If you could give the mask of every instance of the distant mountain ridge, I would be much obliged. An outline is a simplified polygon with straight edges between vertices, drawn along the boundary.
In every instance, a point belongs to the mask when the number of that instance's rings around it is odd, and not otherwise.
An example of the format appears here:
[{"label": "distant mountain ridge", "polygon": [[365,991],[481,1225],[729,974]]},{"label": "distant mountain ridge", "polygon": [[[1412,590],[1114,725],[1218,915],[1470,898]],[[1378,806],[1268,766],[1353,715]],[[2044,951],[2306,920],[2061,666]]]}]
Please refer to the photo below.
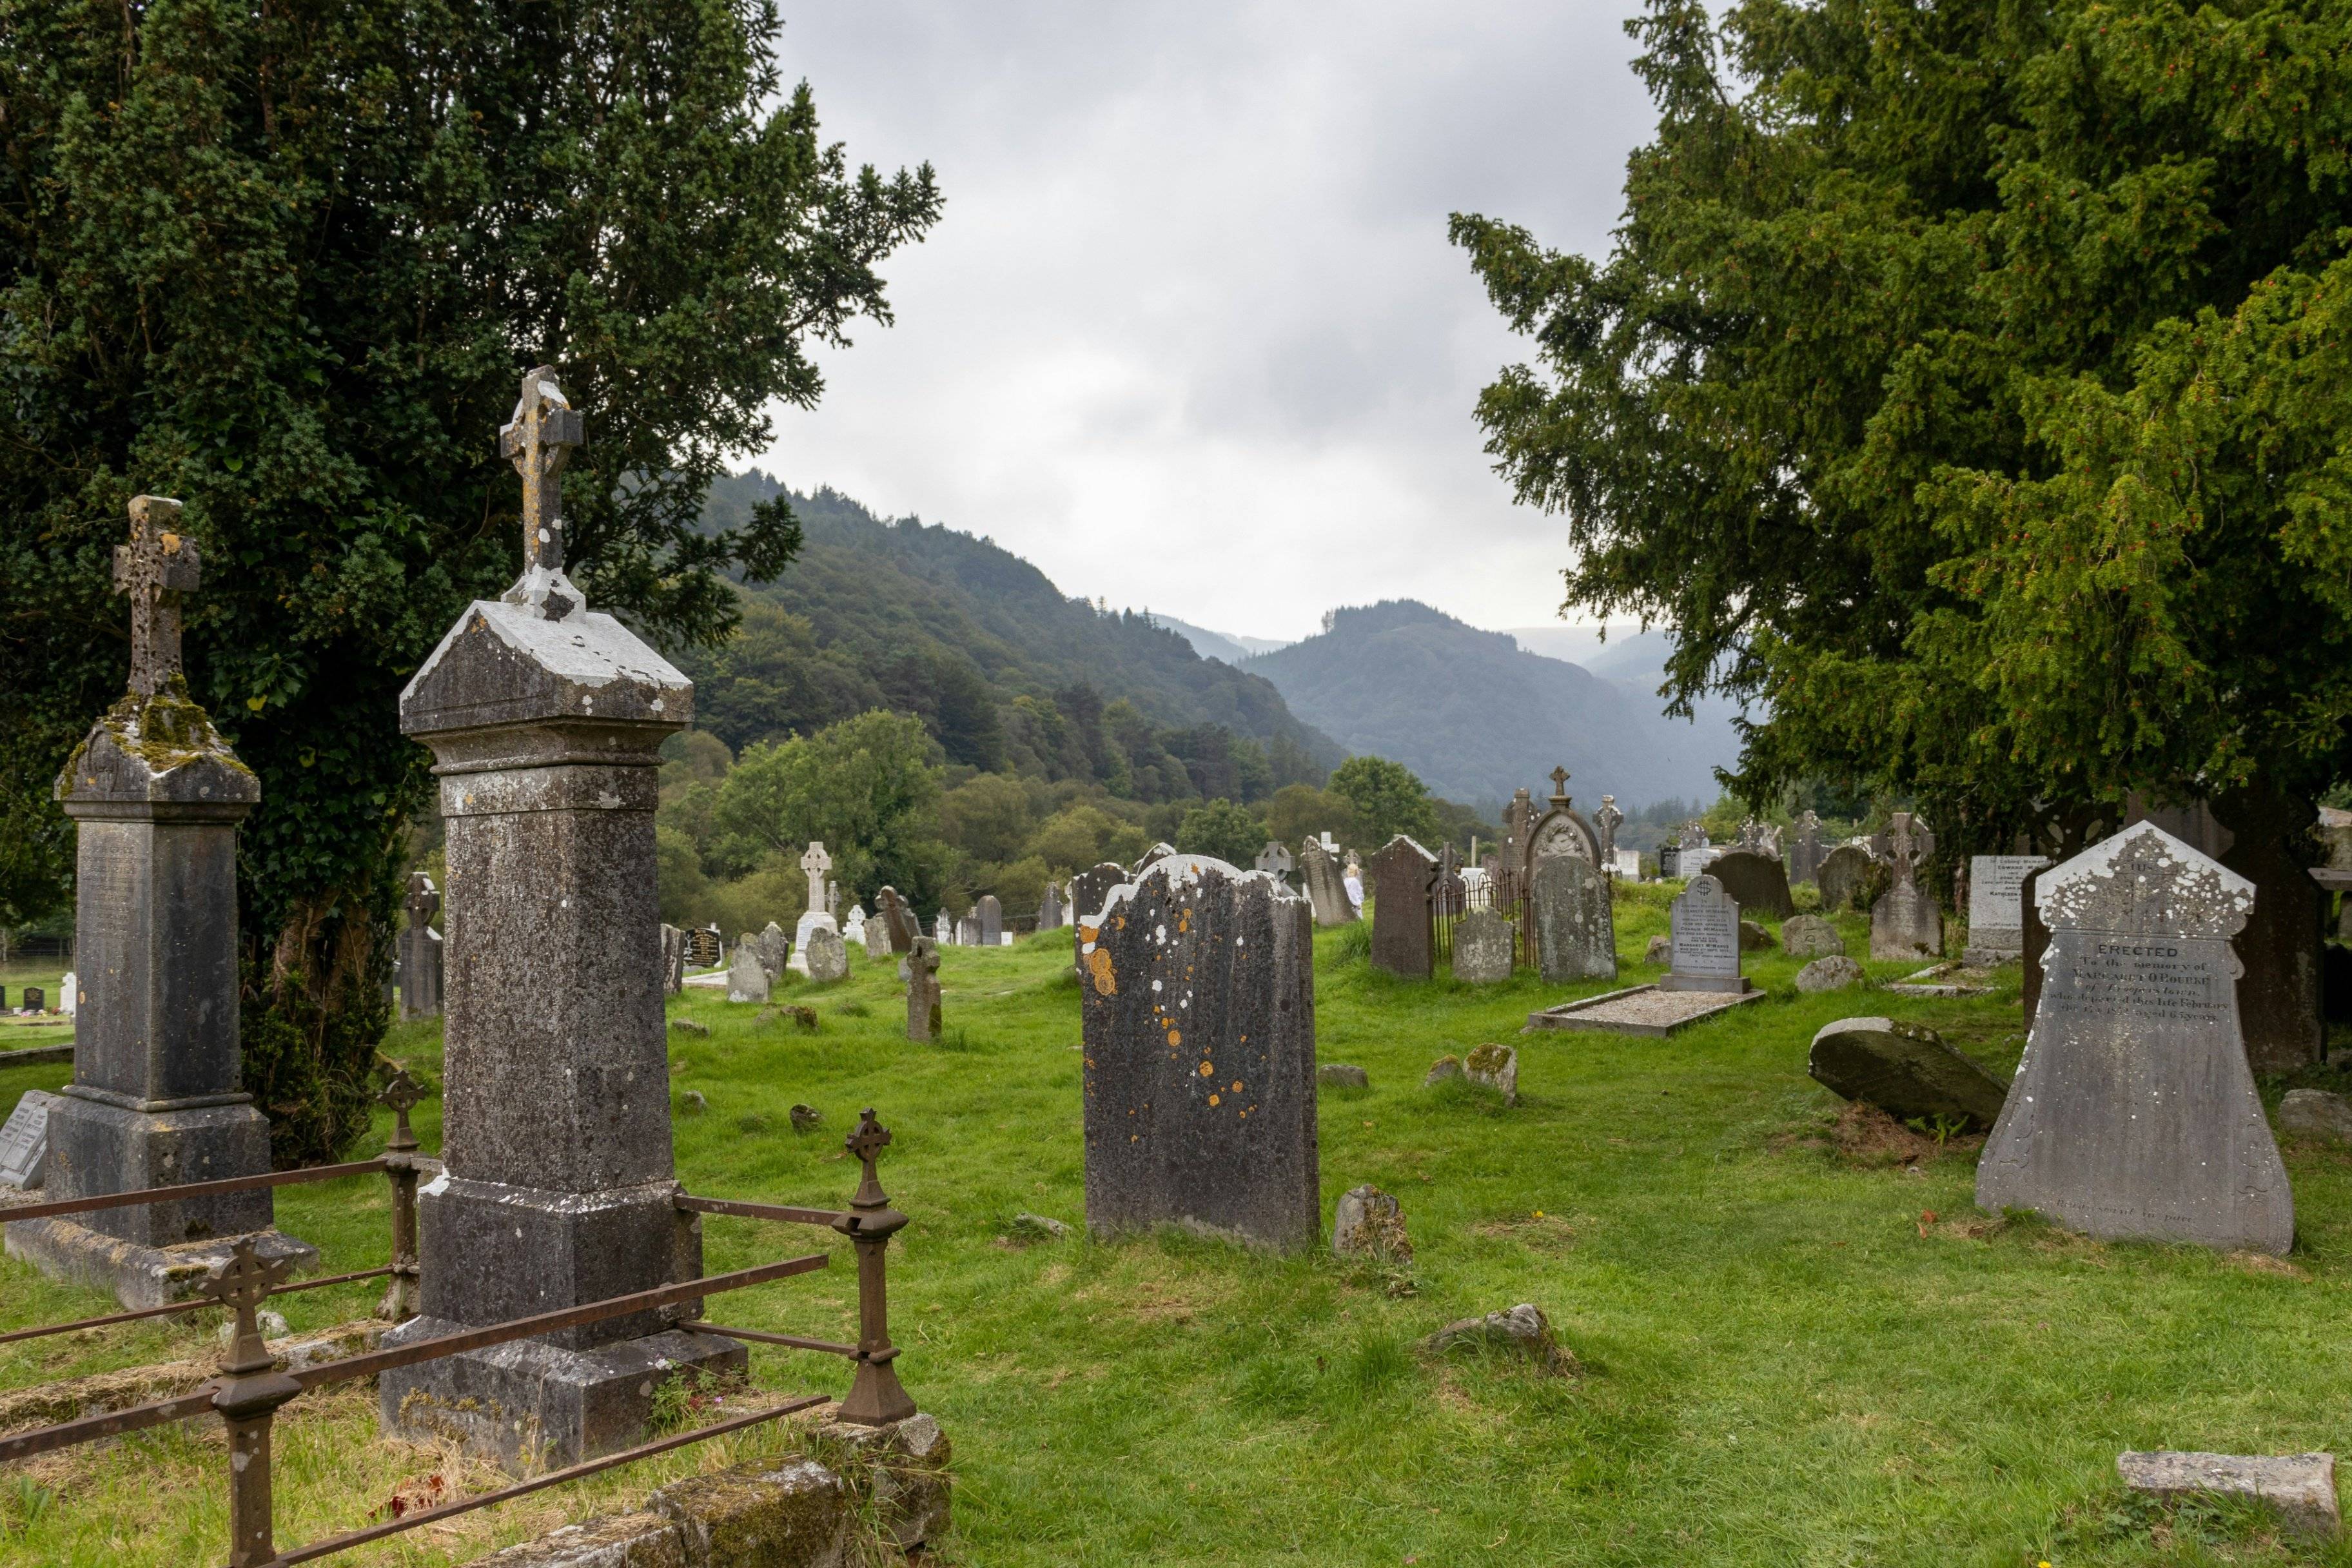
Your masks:
[{"label": "distant mountain ridge", "polygon": [[1219,632],[1197,626],[1159,612],[1146,611],[1153,622],[1183,637],[1202,658],[1220,659],[1236,668],[1248,658],[1291,646],[1287,641]]},{"label": "distant mountain ridge", "polygon": [[1549,770],[1563,763],[1571,773],[1570,794],[1587,807],[1607,792],[1627,808],[1671,797],[1712,798],[1718,789],[1713,769],[1735,761],[1738,745],[1727,707],[1707,703],[1695,721],[1665,718],[1654,675],[1622,681],[1525,649],[1512,633],[1482,631],[1416,601],[1394,600],[1335,611],[1322,635],[1247,661],[1243,668],[1273,681],[1296,714],[1354,752],[1377,753],[1406,764],[1440,795],[1474,804],[1505,800],[1519,786],[1543,792]]}]

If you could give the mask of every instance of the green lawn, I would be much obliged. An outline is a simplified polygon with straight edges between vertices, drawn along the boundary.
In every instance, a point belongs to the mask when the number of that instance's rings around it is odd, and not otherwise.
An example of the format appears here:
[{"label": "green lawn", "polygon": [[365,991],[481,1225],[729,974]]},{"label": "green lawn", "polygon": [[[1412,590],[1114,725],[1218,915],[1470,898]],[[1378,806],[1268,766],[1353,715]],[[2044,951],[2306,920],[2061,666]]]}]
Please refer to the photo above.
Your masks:
[{"label": "green lawn", "polygon": [[[1833,1144],[1834,1100],[1803,1076],[1807,1042],[1831,1018],[1876,1011],[1931,1023],[2003,1073],[2021,1048],[2014,990],[1971,1002],[1793,994],[1794,961],[1763,954],[1750,967],[1770,997],[1666,1040],[1516,1031],[1528,1010],[1567,995],[1526,981],[1487,989],[1397,983],[1347,954],[1348,932],[1318,937],[1318,1057],[1367,1068],[1373,1088],[1322,1100],[1324,1202],[1367,1180],[1401,1196],[1419,1257],[1405,1286],[1319,1255],[1279,1260],[1179,1236],[1013,1246],[1003,1233],[1017,1211],[1083,1220],[1077,998],[1064,942],[945,953],[947,1039],[908,1045],[892,968],[856,957],[850,983],[784,994],[823,1016],[812,1037],[701,993],[671,1006],[712,1026],[709,1040],[672,1036],[675,1084],[709,1105],[676,1124],[680,1175],[699,1194],[837,1205],[855,1186],[840,1138],[869,1103],[897,1134],[883,1176],[912,1223],[891,1266],[905,1384],[957,1447],[957,1529],[939,1557],[964,1564],[1259,1563],[2074,1564],[2352,1562],[2275,1542],[2258,1516],[2135,1507],[2113,1479],[2122,1448],[2352,1449],[2352,1373],[2343,1305],[2352,1264],[2352,1157],[2290,1147],[2302,1238],[2287,1264],[2179,1248],[2094,1244],[1973,1210],[1971,1147],[1905,1167]],[[0,1557],[25,1563],[163,1563],[218,1559],[220,1447],[194,1429],[45,1462],[0,1484]],[[361,1394],[282,1424],[281,1543],[343,1529],[445,1458],[373,1440]],[[1428,1361],[1414,1342],[1447,1320],[1529,1300],[1543,1306],[1584,1366],[1577,1379],[1545,1379],[1505,1363]],[[351,1561],[439,1564],[641,1496],[666,1470],[652,1467]],[[383,1183],[357,1180],[285,1193],[280,1224],[322,1246],[330,1270],[381,1262],[386,1242]],[[145,1328],[0,1348],[0,1386],[194,1352],[210,1329]],[[827,1272],[714,1302],[714,1320],[845,1337],[855,1294],[845,1247]],[[1433,1058],[1496,1039],[1521,1047],[1521,1105],[1420,1083]],[[0,1264],[0,1326],[103,1310],[102,1300]],[[714,1219],[709,1232],[713,1271],[822,1244],[822,1234]],[[845,1389],[831,1359],[756,1351],[756,1377],[775,1388]],[[1638,955],[1664,921],[1659,889],[1633,889],[1619,906],[1621,951]],[[362,1315],[374,1292],[356,1286],[288,1300],[297,1327]],[[437,1072],[438,1028],[409,1026],[386,1048]],[[47,1068],[0,1074],[0,1104],[68,1076]],[[801,1100],[824,1110],[824,1128],[796,1136],[785,1113]]]}]

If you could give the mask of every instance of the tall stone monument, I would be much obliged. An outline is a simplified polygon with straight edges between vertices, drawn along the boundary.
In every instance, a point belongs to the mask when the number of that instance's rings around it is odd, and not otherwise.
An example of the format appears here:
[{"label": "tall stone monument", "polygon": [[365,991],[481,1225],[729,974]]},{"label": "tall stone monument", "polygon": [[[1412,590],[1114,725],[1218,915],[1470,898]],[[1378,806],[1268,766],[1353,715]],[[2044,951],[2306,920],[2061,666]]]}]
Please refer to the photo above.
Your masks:
[{"label": "tall stone monument", "polygon": [[1877,858],[1888,868],[1893,880],[1888,890],[1872,905],[1871,955],[1873,959],[1933,959],[1942,956],[1942,914],[1936,902],[1918,884],[1917,871],[1934,852],[1935,836],[1909,812],[1895,812],[1888,827],[1873,841]]},{"label": "tall stone monument", "polygon": [[[501,598],[470,605],[401,695],[402,731],[434,750],[447,847],[444,1175],[421,1190],[422,1312],[387,1333],[386,1344],[407,1344],[699,1276],[699,1233],[677,1212],[663,1005],[657,973],[642,957],[658,942],[654,825],[660,742],[693,718],[692,684],[614,618],[592,612],[565,574],[560,471],[583,437],[583,423],[545,368],[530,370],[500,446],[523,476],[524,574]],[[507,1462],[562,1464],[629,1445],[641,1436],[659,1384],[693,1368],[741,1369],[741,1344],[688,1331],[685,1307],[646,1312],[388,1372],[380,1379],[381,1418],[393,1432],[453,1439]]]},{"label": "tall stone monument", "polygon": [[1712,876],[1703,872],[1690,879],[1685,890],[1670,904],[1671,971],[1657,983],[1663,991],[1717,991],[1744,994],[1751,989],[1750,982],[1739,973],[1739,906]]},{"label": "tall stone monument", "polygon": [[1611,890],[1607,879],[1592,865],[1572,857],[1559,856],[1538,862],[1530,898],[1538,968],[1546,984],[1563,984],[1591,979],[1615,980],[1618,973]]},{"label": "tall stone monument", "polygon": [[1174,1225],[1284,1250],[1312,1247],[1319,1231],[1311,915],[1307,901],[1270,878],[1198,855],[1164,857],[1111,895],[1095,936],[1085,943],[1082,994],[1087,1221],[1098,1233]]},{"label": "tall stone monument", "polygon": [[400,938],[401,1015],[404,1020],[437,1015],[442,1009],[443,968],[442,938],[431,924],[441,908],[441,895],[427,875],[420,871],[411,875],[404,904],[408,922]]},{"label": "tall stone monument", "polygon": [[[77,826],[76,973],[89,983],[77,1016],[73,1078],[48,1115],[47,1197],[60,1200],[268,1173],[270,1167],[268,1122],[241,1087],[236,862],[238,825],[261,797],[258,783],[190,697],[181,667],[181,596],[198,588],[202,565],[196,543],[178,531],[179,502],[143,495],[130,502],[131,542],[115,548],[114,584],[131,602],[129,691],[99,720],[55,783],[55,795]],[[184,1297],[245,1239],[269,1263],[308,1268],[316,1249],[273,1228],[273,1200],[268,1189],[8,1225],[5,1249],[50,1274],[111,1290],[127,1308],[155,1306]]]},{"label": "tall stone monument", "polygon": [[2253,909],[2253,884],[2145,820],[2034,879],[2033,896],[2048,931],[2043,982],[2022,1061],[1979,1163],[1976,1198],[1983,1208],[2026,1207],[2094,1237],[2189,1242],[2284,1255],[2294,1239],[2293,1196],[2245,1056],[2236,984],[2241,967],[2231,945]]},{"label": "tall stone monument", "polygon": [[770,967],[771,977],[779,976],[783,967],[804,975],[807,972],[806,952],[813,936],[819,929],[838,932],[838,922],[828,903],[829,889],[826,876],[833,864],[822,841],[812,841],[798,863],[808,879],[807,902],[790,941],[790,953]]},{"label": "tall stone monument", "polygon": [[1433,974],[1433,949],[1430,903],[1431,883],[1436,873],[1436,858],[1410,837],[1399,834],[1372,857],[1370,866],[1371,876],[1372,930],[1370,957],[1373,965],[1406,978],[1427,979]]},{"label": "tall stone monument", "polygon": [[1788,860],[1787,872],[1790,883],[1813,882],[1820,868],[1823,854],[1820,819],[1814,811],[1808,809],[1797,819],[1795,844]]},{"label": "tall stone monument", "polygon": [[1613,795],[1603,794],[1600,809],[1593,816],[1593,824],[1597,837],[1600,864],[1605,871],[1613,874],[1616,869],[1615,835],[1625,820],[1624,815],[1616,805]]}]

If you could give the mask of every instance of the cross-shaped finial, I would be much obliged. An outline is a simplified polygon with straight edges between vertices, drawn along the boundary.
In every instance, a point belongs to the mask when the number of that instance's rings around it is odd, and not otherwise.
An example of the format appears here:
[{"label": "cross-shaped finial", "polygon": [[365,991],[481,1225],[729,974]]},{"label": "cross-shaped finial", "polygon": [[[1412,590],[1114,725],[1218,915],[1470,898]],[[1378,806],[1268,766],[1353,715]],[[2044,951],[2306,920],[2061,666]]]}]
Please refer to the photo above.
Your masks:
[{"label": "cross-shaped finial", "polygon": [[1568,801],[1566,786],[1571,773],[1563,765],[1556,766],[1549,775],[1553,785],[1552,801],[1555,805],[1565,805]]},{"label": "cross-shaped finial", "polygon": [[212,1297],[236,1313],[236,1332],[225,1371],[241,1375],[268,1369],[272,1363],[257,1325],[257,1310],[290,1271],[290,1258],[265,1263],[256,1256],[249,1237],[237,1239],[231,1259],[198,1286],[199,1293]]},{"label": "cross-shaped finial", "polygon": [[408,887],[405,907],[415,923],[422,923],[439,911],[442,898],[429,877],[422,872],[412,873]]},{"label": "cross-shaped finial", "polygon": [[524,567],[561,571],[564,561],[560,475],[572,450],[584,443],[583,420],[556,384],[552,368],[540,365],[523,374],[520,397],[509,422],[500,431],[500,454],[511,459],[523,480]]},{"label": "cross-shaped finial", "polygon": [[395,1128],[386,1145],[388,1151],[409,1152],[420,1147],[409,1123],[409,1113],[427,1096],[428,1090],[425,1082],[402,1067],[396,1069],[377,1100],[394,1111]]},{"label": "cross-shaped finial", "polygon": [[183,506],[175,500],[141,494],[129,502],[131,541],[114,549],[113,575],[116,589],[130,597],[131,611],[131,658],[128,690],[142,697],[163,692],[182,669],[180,595],[199,587],[202,561],[196,544],[175,531]]},{"label": "cross-shaped finial", "polygon": [[853,1207],[868,1208],[885,1205],[887,1200],[878,1181],[875,1163],[884,1148],[893,1142],[893,1135],[877,1121],[873,1108],[865,1108],[859,1124],[846,1138],[845,1145],[848,1152],[863,1163],[863,1178],[859,1190],[852,1201]]}]

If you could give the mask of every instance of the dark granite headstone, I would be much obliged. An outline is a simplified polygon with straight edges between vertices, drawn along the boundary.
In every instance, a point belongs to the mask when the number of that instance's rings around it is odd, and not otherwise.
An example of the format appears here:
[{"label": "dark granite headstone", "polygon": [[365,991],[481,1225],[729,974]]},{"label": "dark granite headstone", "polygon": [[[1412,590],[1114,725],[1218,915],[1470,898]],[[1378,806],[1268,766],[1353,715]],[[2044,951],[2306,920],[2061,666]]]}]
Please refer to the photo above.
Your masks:
[{"label": "dark granite headstone", "polygon": [[688,963],[690,967],[706,970],[719,964],[724,955],[720,938],[715,927],[698,929],[688,932]]},{"label": "dark granite headstone", "polygon": [[439,913],[442,899],[429,877],[420,871],[410,876],[404,905],[407,920],[398,945],[402,1018],[406,1019],[434,1016],[441,1012],[443,979],[442,939],[430,922]]},{"label": "dark granite headstone", "polygon": [[44,988],[37,985],[26,985],[22,991],[22,1005],[24,1011],[34,1013],[45,1012],[47,1008],[47,999]]},{"label": "dark granite headstone", "polygon": [[1874,863],[1867,852],[1856,845],[1842,845],[1829,850],[1817,866],[1815,877],[1824,911],[1838,912],[1861,907],[1861,899],[1873,882]]},{"label": "dark granite headstone", "polygon": [[1161,841],[1154,844],[1138,859],[1132,875],[1139,876],[1141,872],[1159,860],[1174,855],[1178,853],[1172,846]]},{"label": "dark granite headstone", "polygon": [[1778,858],[1757,850],[1735,849],[1715,858],[1705,870],[1717,879],[1750,919],[1785,920],[1794,911],[1786,868]]},{"label": "dark granite headstone", "polygon": [[995,948],[1002,945],[1003,931],[1002,904],[992,893],[982,896],[974,911],[978,945],[987,948]]},{"label": "dark granite headstone", "polygon": [[[582,425],[544,367],[529,372],[501,447],[523,475],[524,573],[499,600],[472,603],[400,697],[402,731],[433,749],[446,838],[444,1173],[420,1191],[421,1313],[386,1333],[391,1347],[698,1277],[699,1233],[677,1212],[663,994],[643,954],[658,942],[655,831],[660,742],[693,719],[692,684],[615,618],[593,612],[564,572],[559,470]],[[741,1343],[688,1331],[691,1306],[651,1310],[383,1373],[379,1383],[382,1421],[390,1431],[462,1445],[510,1464],[564,1463],[636,1442],[654,1410],[658,1384],[696,1369],[742,1369]]]},{"label": "dark granite headstone", "polygon": [[1302,843],[1297,862],[1303,891],[1309,898],[1317,925],[1326,927],[1350,924],[1359,919],[1354,905],[1348,895],[1339,861],[1317,840],[1310,838]]},{"label": "dark granite headstone", "polygon": [[2034,1019],[2042,980],[2043,957],[2048,942],[2049,930],[2041,919],[2035,889],[2040,877],[2047,873],[2047,867],[2031,872],[2021,881],[2020,893],[2023,939],[2021,991],[2022,1022],[2030,1034]]},{"label": "dark granite headstone", "polygon": [[1660,990],[1746,993],[1751,984],[1739,972],[1739,908],[1713,877],[1703,872],[1690,879],[1685,890],[1670,906],[1672,954],[1670,972],[1658,982]]},{"label": "dark granite headstone", "polygon": [[1114,899],[1084,956],[1084,1106],[1087,1224],[1098,1233],[1176,1224],[1279,1249],[1312,1247],[1319,1231],[1311,914],[1307,900],[1272,880],[1203,856],[1164,857]]},{"label": "dark granite headstone", "polygon": [[[237,826],[261,797],[257,781],[189,696],[180,663],[180,596],[199,585],[197,544],[178,531],[179,502],[144,495],[131,500],[132,542],[115,548],[115,584],[131,599],[129,692],[100,718],[55,783],[55,795],[77,827],[76,965],[92,984],[77,1006],[74,1078],[50,1112],[47,1193],[56,1201],[268,1172],[269,1123],[240,1082]],[[275,1230],[269,1190],[116,1208],[8,1225],[6,1249],[52,1275],[107,1289],[130,1309],[182,1299],[245,1237],[263,1260],[309,1267],[316,1249]],[[26,987],[27,1005],[45,1005],[39,988]]]},{"label": "dark granite headstone", "polygon": [[1571,857],[1559,856],[1538,861],[1534,875],[1530,900],[1538,966],[1547,984],[1565,984],[1591,979],[1614,980],[1618,973],[1611,889],[1607,879],[1590,864]]},{"label": "dark granite headstone", "polygon": [[1372,857],[1369,865],[1372,910],[1371,964],[1407,978],[1428,979],[1433,971],[1433,950],[1429,905],[1430,882],[1435,872],[1435,858],[1411,838],[1401,834]]},{"label": "dark granite headstone", "polygon": [[2007,1087],[1975,1061],[1949,1046],[1932,1029],[1884,1017],[1842,1018],[1823,1027],[1814,1037],[1809,1058],[1809,1076],[1843,1098],[1870,1104],[1899,1119],[1949,1117],[1978,1131],[1990,1128],[2001,1111]]},{"label": "dark granite headstone", "polygon": [[2254,885],[2145,820],[2036,878],[2034,898],[2050,932],[2043,986],[2022,1061],[1979,1163],[1976,1199],[1984,1208],[2026,1207],[2093,1237],[2193,1242],[2221,1248],[2285,1253],[2294,1238],[2293,1195],[2249,1068],[2239,1025],[2233,938],[2254,906]]},{"label": "dark granite headstone", "polygon": [[1455,979],[1471,984],[1490,984],[1507,981],[1512,976],[1516,934],[1512,926],[1489,910],[1474,910],[1462,916],[1452,927],[1452,969]]},{"label": "dark granite headstone", "polygon": [[1076,931],[1074,965],[1083,969],[1085,943],[1093,940],[1093,925],[1111,890],[1129,880],[1125,868],[1117,863],[1105,861],[1074,876],[1071,883],[1072,920]]},{"label": "dark granite headstone", "polygon": [[905,963],[908,985],[907,1038],[919,1044],[938,1038],[942,1027],[941,991],[937,977],[940,961],[937,944],[931,938],[918,938]]}]

